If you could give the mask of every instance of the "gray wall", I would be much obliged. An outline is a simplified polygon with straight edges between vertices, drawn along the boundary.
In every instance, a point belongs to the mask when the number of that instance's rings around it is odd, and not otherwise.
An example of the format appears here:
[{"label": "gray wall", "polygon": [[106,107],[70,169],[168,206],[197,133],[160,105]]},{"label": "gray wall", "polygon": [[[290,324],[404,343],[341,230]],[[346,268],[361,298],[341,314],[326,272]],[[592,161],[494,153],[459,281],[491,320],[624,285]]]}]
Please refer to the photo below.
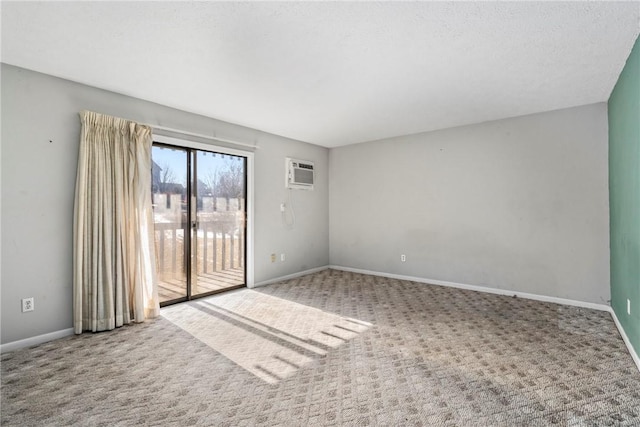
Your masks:
[{"label": "gray wall", "polygon": [[[343,147],[330,150],[227,123],[3,64],[2,69],[2,206],[1,343],[10,342],[72,327],[72,210],[80,127],[78,112],[85,109],[199,133],[217,132],[218,136],[259,143],[255,156],[255,283],[329,264],[518,291],[604,304],[609,298],[609,264],[607,163],[607,116],[606,103]],[[297,222],[292,231],[282,224],[279,206],[288,199],[284,183],[284,158],[288,156],[316,162],[317,184],[314,192],[293,191]],[[35,312],[20,313],[20,298],[35,296]],[[286,253],[286,262],[270,263],[270,253]],[[407,254],[407,263],[400,262],[400,253]]]},{"label": "gray wall", "polygon": [[[332,265],[531,293],[588,302],[606,304],[609,299],[609,260],[607,162],[607,105],[603,103],[338,148],[330,150],[330,261]],[[399,260],[402,252],[408,257],[404,264]]]},{"label": "gray wall", "polygon": [[[1,342],[6,343],[72,327],[72,234],[73,202],[80,128],[78,112],[85,109],[135,120],[200,133],[216,132],[221,137],[258,143],[261,148],[255,152],[255,282],[259,283],[277,277],[328,264],[328,149],[268,134],[114,93],[2,64],[1,76],[2,82],[2,205]],[[284,159],[287,155],[315,162],[318,180],[314,192],[295,191],[294,198],[297,220],[296,228],[290,231],[282,225],[279,205],[287,199],[284,184]],[[35,311],[23,314],[20,310],[20,298],[35,297]],[[286,262],[270,263],[271,252],[287,254]]]}]

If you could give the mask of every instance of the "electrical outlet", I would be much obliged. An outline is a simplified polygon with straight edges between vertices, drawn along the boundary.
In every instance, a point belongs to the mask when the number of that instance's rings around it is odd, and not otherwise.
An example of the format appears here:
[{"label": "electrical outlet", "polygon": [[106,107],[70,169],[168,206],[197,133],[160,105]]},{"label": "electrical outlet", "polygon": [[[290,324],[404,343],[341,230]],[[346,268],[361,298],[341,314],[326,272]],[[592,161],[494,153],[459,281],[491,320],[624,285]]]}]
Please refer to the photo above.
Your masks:
[{"label": "electrical outlet", "polygon": [[401,262],[406,262],[406,256],[405,254],[401,254]]},{"label": "electrical outlet", "polygon": [[282,253],[280,259],[281,257],[281,262],[284,262],[286,258],[284,253]]},{"label": "electrical outlet", "polygon": [[273,253],[271,255],[271,262],[274,263],[276,262],[276,255],[277,254]]},{"label": "electrical outlet", "polygon": [[630,315],[631,313],[631,306],[630,299],[627,299],[627,314]]},{"label": "electrical outlet", "polygon": [[33,311],[35,307],[34,306],[34,299],[35,298],[31,297],[30,298],[26,298],[22,299],[22,312],[26,312]]}]

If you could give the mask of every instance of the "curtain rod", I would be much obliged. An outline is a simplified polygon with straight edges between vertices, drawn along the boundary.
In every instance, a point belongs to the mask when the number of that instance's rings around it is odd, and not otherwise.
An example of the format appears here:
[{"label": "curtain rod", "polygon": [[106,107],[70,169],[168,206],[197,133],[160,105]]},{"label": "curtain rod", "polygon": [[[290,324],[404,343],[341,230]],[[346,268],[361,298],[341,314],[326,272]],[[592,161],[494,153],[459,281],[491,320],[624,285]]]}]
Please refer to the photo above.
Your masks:
[{"label": "curtain rod", "polygon": [[259,148],[259,146],[246,143],[218,137],[176,129],[162,126],[149,124],[144,124],[155,130],[165,131],[173,133],[201,138],[235,145],[257,149]]}]

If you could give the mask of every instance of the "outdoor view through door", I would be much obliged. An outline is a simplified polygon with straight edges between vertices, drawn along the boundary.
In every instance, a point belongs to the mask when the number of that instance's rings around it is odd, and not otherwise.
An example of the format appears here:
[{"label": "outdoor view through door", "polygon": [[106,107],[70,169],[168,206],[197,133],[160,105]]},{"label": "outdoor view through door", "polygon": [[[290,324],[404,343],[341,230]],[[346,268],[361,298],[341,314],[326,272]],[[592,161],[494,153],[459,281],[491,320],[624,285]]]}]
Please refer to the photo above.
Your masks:
[{"label": "outdoor view through door", "polygon": [[222,291],[245,286],[246,210],[246,157],[154,143],[152,154],[152,186],[159,297],[161,305],[182,301]]}]

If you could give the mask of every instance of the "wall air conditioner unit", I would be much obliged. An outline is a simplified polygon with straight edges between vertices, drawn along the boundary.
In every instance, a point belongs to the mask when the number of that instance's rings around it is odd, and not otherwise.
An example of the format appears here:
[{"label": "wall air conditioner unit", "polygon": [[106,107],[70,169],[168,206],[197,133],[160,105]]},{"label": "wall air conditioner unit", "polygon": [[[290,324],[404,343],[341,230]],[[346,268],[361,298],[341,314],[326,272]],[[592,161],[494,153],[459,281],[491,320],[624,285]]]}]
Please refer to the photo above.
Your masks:
[{"label": "wall air conditioner unit", "polygon": [[313,190],[314,186],[314,163],[310,161],[299,160],[290,158],[286,158],[286,169],[285,184],[286,188],[296,189]]}]

